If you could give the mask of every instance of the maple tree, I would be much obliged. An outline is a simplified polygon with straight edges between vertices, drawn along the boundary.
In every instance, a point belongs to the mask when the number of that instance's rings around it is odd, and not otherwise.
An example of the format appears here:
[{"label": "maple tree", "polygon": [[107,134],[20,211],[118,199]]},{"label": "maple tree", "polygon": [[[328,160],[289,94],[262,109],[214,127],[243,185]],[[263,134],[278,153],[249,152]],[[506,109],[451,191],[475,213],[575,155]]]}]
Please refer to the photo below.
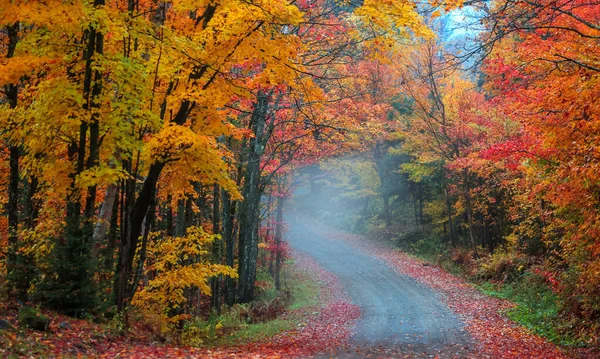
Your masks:
[{"label": "maple tree", "polygon": [[[531,159],[523,170],[531,189],[530,197],[542,203],[536,215],[544,222],[543,239],[550,245],[559,245],[560,262],[568,264],[569,271],[558,270],[558,276],[563,279],[563,293],[570,303],[571,309],[588,318],[597,312],[597,270],[598,227],[596,204],[597,160],[594,148],[597,141],[598,108],[595,99],[598,94],[598,52],[593,49],[600,34],[597,24],[599,5],[595,2],[564,1],[548,2],[518,2],[502,7],[501,1],[493,10],[494,17],[489,20],[505,25],[503,17],[515,19],[506,25],[508,35],[499,36],[498,31],[490,33],[496,45],[485,66],[493,81],[493,91],[498,91],[501,105],[509,107],[513,116],[522,126],[535,146],[516,146],[507,150],[530,154]],[[529,11],[536,16],[524,16]]]}]

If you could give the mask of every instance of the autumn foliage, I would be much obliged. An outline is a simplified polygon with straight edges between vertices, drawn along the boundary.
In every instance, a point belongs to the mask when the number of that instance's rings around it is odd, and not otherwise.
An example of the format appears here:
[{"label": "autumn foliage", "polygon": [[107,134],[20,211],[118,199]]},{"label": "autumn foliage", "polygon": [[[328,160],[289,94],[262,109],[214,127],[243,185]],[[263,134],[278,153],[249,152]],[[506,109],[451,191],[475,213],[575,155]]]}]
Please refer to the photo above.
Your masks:
[{"label": "autumn foliage", "polygon": [[[464,5],[462,0],[421,4],[412,1],[242,0],[101,0],[43,1],[0,0],[0,263],[3,294],[76,316],[105,313],[126,319],[135,310],[167,332],[182,328],[186,321],[257,299],[256,276],[261,266],[268,268],[277,291],[283,291],[280,274],[287,255],[283,209],[301,169],[322,163],[339,177],[333,182],[360,208],[356,224],[414,247],[433,246],[486,278],[482,265],[503,270],[540,272],[560,298],[564,314],[590,342],[598,342],[600,330],[600,149],[600,56],[598,51],[600,4],[594,0],[501,0],[469,3],[481,16],[476,50],[467,55],[482,55],[469,69],[463,53],[452,55],[438,24],[446,12]],[[354,165],[343,164],[347,158],[361,159]],[[512,258],[528,258],[516,267]]]},{"label": "autumn foliage", "polygon": [[[284,237],[283,204],[292,192],[293,170],[347,150],[345,133],[370,122],[365,116],[340,115],[339,105],[361,86],[361,77],[351,73],[364,66],[375,67],[397,51],[396,40],[414,35],[431,38],[432,33],[414,7],[388,2],[365,1],[360,7],[347,1],[156,1],[152,0],[34,1],[1,0],[0,5],[0,149],[1,165],[0,188],[3,293],[31,304],[37,304],[76,316],[115,316],[128,324],[132,310],[159,326],[161,333],[183,327],[185,322],[234,304],[254,301],[257,265],[269,266],[277,290],[283,290],[279,275],[287,255]],[[385,107],[382,101],[361,104],[363,114],[369,112],[369,106]]]}]

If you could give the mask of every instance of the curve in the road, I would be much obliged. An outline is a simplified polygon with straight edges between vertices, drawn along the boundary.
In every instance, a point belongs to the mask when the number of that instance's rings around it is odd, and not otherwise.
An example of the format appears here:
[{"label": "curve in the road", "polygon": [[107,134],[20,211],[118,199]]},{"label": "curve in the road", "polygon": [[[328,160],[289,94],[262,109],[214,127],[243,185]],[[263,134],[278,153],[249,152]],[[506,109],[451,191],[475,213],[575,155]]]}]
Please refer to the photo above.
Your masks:
[{"label": "curve in the road", "polygon": [[357,323],[352,341],[357,347],[368,350],[368,348],[393,348],[405,352],[429,354],[442,357],[461,357],[471,344],[471,339],[464,329],[460,320],[443,304],[435,291],[407,276],[397,273],[383,262],[369,255],[360,249],[349,245],[342,240],[331,238],[306,225],[294,214],[289,214],[286,219],[289,227],[287,237],[290,244],[294,249],[304,252],[316,259],[322,267],[337,276],[351,301],[360,308],[362,316]]}]

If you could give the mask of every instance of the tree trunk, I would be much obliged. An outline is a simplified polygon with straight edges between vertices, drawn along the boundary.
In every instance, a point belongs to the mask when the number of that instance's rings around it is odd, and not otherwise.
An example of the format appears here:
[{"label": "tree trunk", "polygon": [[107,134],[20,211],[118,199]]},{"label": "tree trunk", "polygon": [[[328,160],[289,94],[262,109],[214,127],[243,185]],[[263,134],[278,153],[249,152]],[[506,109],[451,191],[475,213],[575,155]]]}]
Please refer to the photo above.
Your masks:
[{"label": "tree trunk", "polygon": [[285,198],[278,195],[277,200],[277,211],[275,235],[276,252],[275,269],[275,288],[279,291],[281,288],[280,277],[281,263],[282,259],[280,246],[282,242],[283,212]]},{"label": "tree trunk", "polygon": [[180,199],[177,203],[176,225],[175,226],[175,237],[181,237],[185,236],[186,229],[185,226],[185,211],[186,213],[185,201],[184,199]]},{"label": "tree trunk", "polygon": [[[234,263],[234,235],[233,237],[236,204],[231,202],[230,195],[224,190],[222,190],[222,200],[223,222],[223,233],[222,233],[225,243],[225,261],[226,265],[233,267]],[[227,276],[225,279],[225,291],[224,295],[226,304],[230,306],[234,304],[235,300],[235,282],[233,278]]]},{"label": "tree trunk", "polygon": [[[9,174],[8,197],[8,202],[6,208],[8,215],[8,242],[11,252],[7,263],[9,272],[14,270],[15,258],[17,250],[19,220],[18,211],[19,183],[19,156],[20,158],[19,145],[16,143],[9,143]],[[6,58],[12,58],[19,40],[18,34],[20,24],[17,22],[12,25],[6,27],[8,41]],[[15,83],[4,86],[5,95],[10,109],[16,108],[18,101],[18,87]]]},{"label": "tree trunk", "polygon": [[257,97],[251,120],[251,125],[254,136],[250,141],[249,150],[242,194],[244,198],[240,208],[238,273],[239,277],[237,292],[237,302],[246,303],[254,299],[254,287],[256,275],[256,263],[258,252],[258,225],[260,212],[261,188],[261,175],[260,164],[264,149],[265,128],[270,98],[270,94],[260,92]]},{"label": "tree trunk", "polygon": [[[101,95],[103,87],[103,76],[101,70],[93,70],[93,64],[95,55],[103,55],[104,45],[104,35],[94,27],[91,27],[88,41],[88,51],[86,61],[86,68],[85,72],[83,93],[86,98],[84,109],[91,111],[89,126],[90,133],[89,144],[89,153],[87,161],[87,168],[91,169],[99,165],[100,140],[99,137],[100,130],[98,110],[101,104],[99,99]],[[97,186],[94,184],[88,188],[85,211],[86,225],[91,229],[93,225],[93,217],[95,212],[96,190]],[[94,0],[94,7],[100,7],[105,5],[105,0]]]},{"label": "tree trunk", "polygon": [[112,184],[107,187],[104,200],[101,207],[99,217],[94,230],[93,237],[92,257],[96,257],[98,255],[101,244],[106,238],[108,230],[108,226],[113,216],[113,212],[117,198],[118,188],[117,184]]},{"label": "tree trunk", "polygon": [[35,176],[31,176],[28,184],[28,188],[27,195],[25,203],[25,210],[26,226],[30,229],[34,228],[36,224],[39,213],[39,206],[34,198],[38,190],[39,184],[39,179]]},{"label": "tree trunk", "polygon": [[391,226],[391,217],[390,204],[389,202],[390,198],[387,194],[383,193],[382,196],[383,203],[384,207],[384,218],[386,226],[389,229]]},{"label": "tree trunk", "polygon": [[115,204],[112,210],[112,214],[110,218],[110,223],[108,237],[108,247],[106,253],[104,261],[104,267],[108,270],[114,270],[114,255],[116,247],[117,241],[117,232],[119,220],[120,201],[118,201],[121,192],[118,185],[115,195]]},{"label": "tree trunk", "polygon": [[156,189],[156,185],[165,163],[159,162],[150,166],[149,172],[138,197],[132,207],[125,216],[127,217],[127,226],[124,228],[119,247],[119,259],[115,282],[115,300],[119,311],[122,311],[128,304],[132,296],[133,283],[131,283],[133,273],[132,271],[133,261],[137,247],[138,242],[142,232],[142,227],[154,197]]},{"label": "tree trunk", "polygon": [[470,191],[470,186],[468,177],[468,173],[466,171],[463,173],[464,185],[464,194],[466,210],[467,218],[469,226],[469,236],[473,252],[474,258],[477,259],[478,257],[477,247],[475,239],[474,230],[474,224],[472,210]]},{"label": "tree trunk", "polygon": [[13,247],[17,245],[18,237],[19,216],[18,215],[19,184],[20,175],[19,168],[19,161],[20,155],[19,146],[11,145],[9,147],[9,175],[8,198],[6,209],[8,213],[8,239],[9,245]]},{"label": "tree trunk", "polygon": [[456,235],[454,229],[451,200],[449,192],[445,182],[442,178],[442,186],[445,198],[446,209],[447,213],[448,221],[449,236],[450,242],[452,247],[456,247],[457,243],[456,242]]},{"label": "tree trunk", "polygon": [[423,183],[419,181],[418,186],[418,197],[419,221],[422,231],[424,228],[424,223],[425,225],[424,216],[424,200],[423,187]]},{"label": "tree trunk", "polygon": [[420,226],[418,208],[418,201],[416,191],[417,193],[416,186],[417,184],[413,182],[410,186],[411,198],[412,196],[413,212],[415,221],[415,225],[418,229]]},{"label": "tree trunk", "polygon": [[172,201],[172,197],[170,194],[167,196],[166,213],[166,232],[167,236],[171,237],[174,236],[174,218],[172,205],[173,199]]},{"label": "tree trunk", "polygon": [[[216,235],[220,234],[220,200],[219,202],[220,194],[219,186],[215,183],[213,190],[213,205],[212,224],[213,234]],[[211,290],[212,294],[211,299],[211,306],[220,316],[220,309],[221,305],[220,298],[220,285],[222,278],[221,276],[211,278]],[[215,239],[213,243],[213,262],[220,264],[222,261],[222,239]]]}]

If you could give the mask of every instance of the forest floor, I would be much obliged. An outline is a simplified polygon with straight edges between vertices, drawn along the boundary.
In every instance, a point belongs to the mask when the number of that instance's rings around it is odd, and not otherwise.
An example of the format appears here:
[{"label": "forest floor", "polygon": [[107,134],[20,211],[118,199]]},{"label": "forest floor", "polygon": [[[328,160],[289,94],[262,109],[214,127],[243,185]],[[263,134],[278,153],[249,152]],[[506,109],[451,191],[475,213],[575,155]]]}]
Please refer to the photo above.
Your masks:
[{"label": "forest floor", "polygon": [[[515,305],[508,301],[487,296],[463,279],[445,271],[438,266],[416,258],[393,248],[390,244],[350,233],[324,224],[312,218],[292,213],[287,219],[290,224],[290,239],[293,246],[314,256],[320,264],[335,274],[340,274],[341,282],[360,309],[363,315],[358,322],[358,332],[350,339],[366,356],[349,356],[345,353],[334,353],[327,357],[346,358],[371,357],[400,358],[429,358],[598,358],[600,354],[592,349],[578,348],[561,348],[530,332],[502,314]],[[407,320],[414,328],[407,328],[393,322],[398,320],[398,310],[390,307],[381,312],[380,303],[365,301],[362,294],[377,291],[377,287],[387,288],[377,300],[398,306],[400,312],[406,311],[401,320]],[[367,273],[362,261],[367,261],[378,269],[374,272]],[[393,270],[398,279],[391,283],[386,270]],[[377,325],[377,332],[369,332],[369,325]],[[428,289],[431,293],[431,298],[422,298]],[[294,234],[296,228],[302,228],[303,234]],[[436,323],[431,324],[432,317],[438,318]],[[387,292],[395,298],[385,298]],[[466,336],[462,334],[461,327],[467,332]],[[423,341],[429,342],[424,348]],[[384,338],[378,333],[386,333]],[[381,320],[382,315],[387,317]]]},{"label": "forest floor", "polygon": [[[31,358],[327,358],[597,358],[599,354],[583,349],[563,349],[537,336],[502,315],[514,305],[507,301],[485,295],[463,279],[448,273],[438,267],[393,249],[391,245],[336,229],[310,218],[291,212],[286,219],[289,225],[287,237],[294,249],[292,271],[310,281],[316,289],[298,303],[294,304],[278,319],[287,322],[286,328],[271,334],[217,346],[199,348],[158,342],[147,330],[133,326],[128,336],[116,336],[109,327],[86,320],[77,320],[51,313],[50,331],[40,332],[30,330],[0,331],[0,357]],[[0,304],[0,317],[16,327],[16,303],[10,301]]]},{"label": "forest floor", "polygon": [[[347,346],[357,319],[360,315],[357,307],[349,303],[336,277],[324,270],[311,258],[301,253],[294,252],[291,277],[301,276],[290,280],[308,282],[318,288],[312,293],[308,293],[312,298],[300,298],[277,320],[288,324],[286,329],[272,335],[259,335],[254,338],[245,338],[239,341],[230,339],[228,344],[200,348],[162,343],[140,323],[135,323],[126,336],[114,335],[111,326],[94,323],[89,320],[78,320],[50,312],[43,312],[51,318],[51,323],[48,331],[42,332],[28,329],[15,331],[11,330],[0,331],[0,358],[207,358],[276,358],[307,357],[319,352],[336,350],[341,352]],[[17,303],[10,301],[0,304],[0,317],[17,328]]]}]

